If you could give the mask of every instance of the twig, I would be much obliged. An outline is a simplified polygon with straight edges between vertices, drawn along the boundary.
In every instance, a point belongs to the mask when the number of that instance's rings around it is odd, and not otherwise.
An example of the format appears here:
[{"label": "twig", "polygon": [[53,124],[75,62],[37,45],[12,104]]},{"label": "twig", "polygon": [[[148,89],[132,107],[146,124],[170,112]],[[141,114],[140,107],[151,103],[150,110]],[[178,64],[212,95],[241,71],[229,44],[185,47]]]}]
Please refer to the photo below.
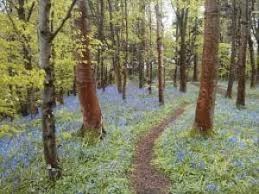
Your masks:
[{"label": "twig", "polygon": [[63,27],[66,21],[70,18],[71,14],[72,11],[75,5],[77,0],[73,0],[73,1],[68,11],[67,12],[66,16],[65,17],[62,21],[60,25],[55,31],[56,32],[52,33],[52,35],[50,39],[53,40],[57,35]]},{"label": "twig", "polygon": [[34,8],[35,6],[35,2],[34,0],[29,10],[28,15],[26,21],[27,22],[29,22],[30,19]]}]

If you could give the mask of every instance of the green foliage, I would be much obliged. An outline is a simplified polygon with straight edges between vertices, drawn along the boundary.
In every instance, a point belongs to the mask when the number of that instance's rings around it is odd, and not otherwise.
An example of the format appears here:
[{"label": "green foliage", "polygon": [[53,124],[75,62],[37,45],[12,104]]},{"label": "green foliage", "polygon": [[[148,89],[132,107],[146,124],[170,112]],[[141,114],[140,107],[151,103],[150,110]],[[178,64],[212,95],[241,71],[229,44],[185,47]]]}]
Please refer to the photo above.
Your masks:
[{"label": "green foliage", "polygon": [[227,76],[230,68],[230,61],[231,49],[231,45],[227,43],[220,43],[219,48],[219,58],[220,62],[219,75],[220,77],[224,77]]}]

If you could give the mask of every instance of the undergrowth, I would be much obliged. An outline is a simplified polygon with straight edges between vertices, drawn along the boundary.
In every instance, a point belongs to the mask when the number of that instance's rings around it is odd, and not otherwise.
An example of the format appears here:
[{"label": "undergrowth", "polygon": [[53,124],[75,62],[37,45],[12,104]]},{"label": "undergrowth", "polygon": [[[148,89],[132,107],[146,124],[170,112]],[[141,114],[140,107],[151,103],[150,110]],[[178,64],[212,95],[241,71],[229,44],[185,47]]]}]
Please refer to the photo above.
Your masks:
[{"label": "undergrowth", "polygon": [[216,104],[215,115],[215,125],[214,129],[216,133],[213,137],[209,138],[195,137],[191,137],[190,133],[193,122],[195,107],[193,106],[178,119],[175,124],[167,128],[164,133],[157,142],[155,150],[156,154],[156,159],[152,162],[165,173],[172,181],[171,193],[259,193],[259,153],[258,149],[259,141],[258,137],[259,133],[259,99],[252,99],[248,101],[246,110],[239,110],[235,108],[234,102],[219,96]]},{"label": "undergrowth", "polygon": [[[111,95],[114,95],[114,91],[107,91],[101,98],[101,102],[105,120],[105,127],[107,134],[103,141],[95,145],[88,145],[79,138],[73,136],[72,133],[79,128],[81,121],[81,115],[79,111],[69,112],[66,110],[61,110],[57,115],[57,121],[59,130],[58,135],[59,154],[63,171],[63,177],[54,184],[48,181],[43,158],[41,142],[40,139],[35,141],[33,145],[36,150],[35,156],[27,166],[20,165],[1,181],[0,192],[11,193],[72,193],[109,194],[127,194],[132,192],[129,180],[129,175],[131,172],[134,148],[136,142],[140,135],[147,131],[154,125],[158,123],[170,113],[183,104],[194,100],[195,95],[185,95],[181,94],[174,89],[166,93],[166,106],[159,107],[156,96],[157,92],[152,95],[143,95],[143,92],[133,92],[126,103],[122,102],[115,98],[111,99]],[[24,153],[27,150],[19,150]]]}]

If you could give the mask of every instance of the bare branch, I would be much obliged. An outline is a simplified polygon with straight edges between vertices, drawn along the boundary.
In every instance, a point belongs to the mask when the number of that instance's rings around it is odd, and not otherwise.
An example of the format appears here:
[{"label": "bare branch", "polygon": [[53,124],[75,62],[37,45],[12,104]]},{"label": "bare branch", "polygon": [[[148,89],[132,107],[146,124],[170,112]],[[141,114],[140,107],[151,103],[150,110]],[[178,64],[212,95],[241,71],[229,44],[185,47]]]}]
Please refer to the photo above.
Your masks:
[{"label": "bare branch", "polygon": [[35,6],[35,2],[34,0],[29,10],[28,15],[26,20],[28,23],[30,19],[34,8]]},{"label": "bare branch", "polygon": [[71,14],[72,11],[75,5],[77,0],[73,0],[73,1],[68,11],[67,12],[66,16],[64,17],[60,25],[55,31],[52,35],[50,39],[52,41],[57,35],[63,27],[66,21],[70,18]]}]

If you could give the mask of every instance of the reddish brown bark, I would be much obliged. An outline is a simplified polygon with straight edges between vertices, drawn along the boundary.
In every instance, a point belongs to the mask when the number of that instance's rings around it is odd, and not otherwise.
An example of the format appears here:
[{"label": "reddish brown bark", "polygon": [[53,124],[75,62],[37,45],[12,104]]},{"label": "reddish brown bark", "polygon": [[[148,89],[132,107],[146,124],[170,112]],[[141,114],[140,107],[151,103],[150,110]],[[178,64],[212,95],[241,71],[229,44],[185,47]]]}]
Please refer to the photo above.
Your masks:
[{"label": "reddish brown bark", "polygon": [[89,38],[90,30],[90,26],[88,18],[88,2],[83,0],[77,0],[77,11],[80,13],[78,18],[75,20],[75,24],[79,31],[77,42],[77,44],[81,44],[82,48],[77,50],[77,56],[78,62],[76,70],[77,74],[76,78],[77,80],[77,85],[82,114],[83,114],[83,126],[80,132],[83,137],[89,132],[93,133],[101,138],[102,134],[102,115],[99,103],[96,92],[96,84],[94,76],[94,72],[92,66],[90,50],[89,45],[90,47]]},{"label": "reddish brown bark", "polygon": [[242,1],[241,3],[240,1],[241,11],[241,35],[239,51],[238,60],[238,84],[237,95],[236,106],[239,108],[245,106],[245,99],[246,71],[246,55],[247,51],[248,35],[249,30],[248,29],[248,1]]},{"label": "reddish brown bark", "polygon": [[205,20],[204,39],[202,65],[201,80],[199,96],[197,102],[196,112],[194,125],[193,127],[195,131],[203,135],[207,135],[211,133],[213,128],[213,119],[215,103],[216,93],[217,78],[218,60],[218,49],[220,33],[219,22],[220,17],[219,6],[219,0],[206,0],[205,5]]}]

